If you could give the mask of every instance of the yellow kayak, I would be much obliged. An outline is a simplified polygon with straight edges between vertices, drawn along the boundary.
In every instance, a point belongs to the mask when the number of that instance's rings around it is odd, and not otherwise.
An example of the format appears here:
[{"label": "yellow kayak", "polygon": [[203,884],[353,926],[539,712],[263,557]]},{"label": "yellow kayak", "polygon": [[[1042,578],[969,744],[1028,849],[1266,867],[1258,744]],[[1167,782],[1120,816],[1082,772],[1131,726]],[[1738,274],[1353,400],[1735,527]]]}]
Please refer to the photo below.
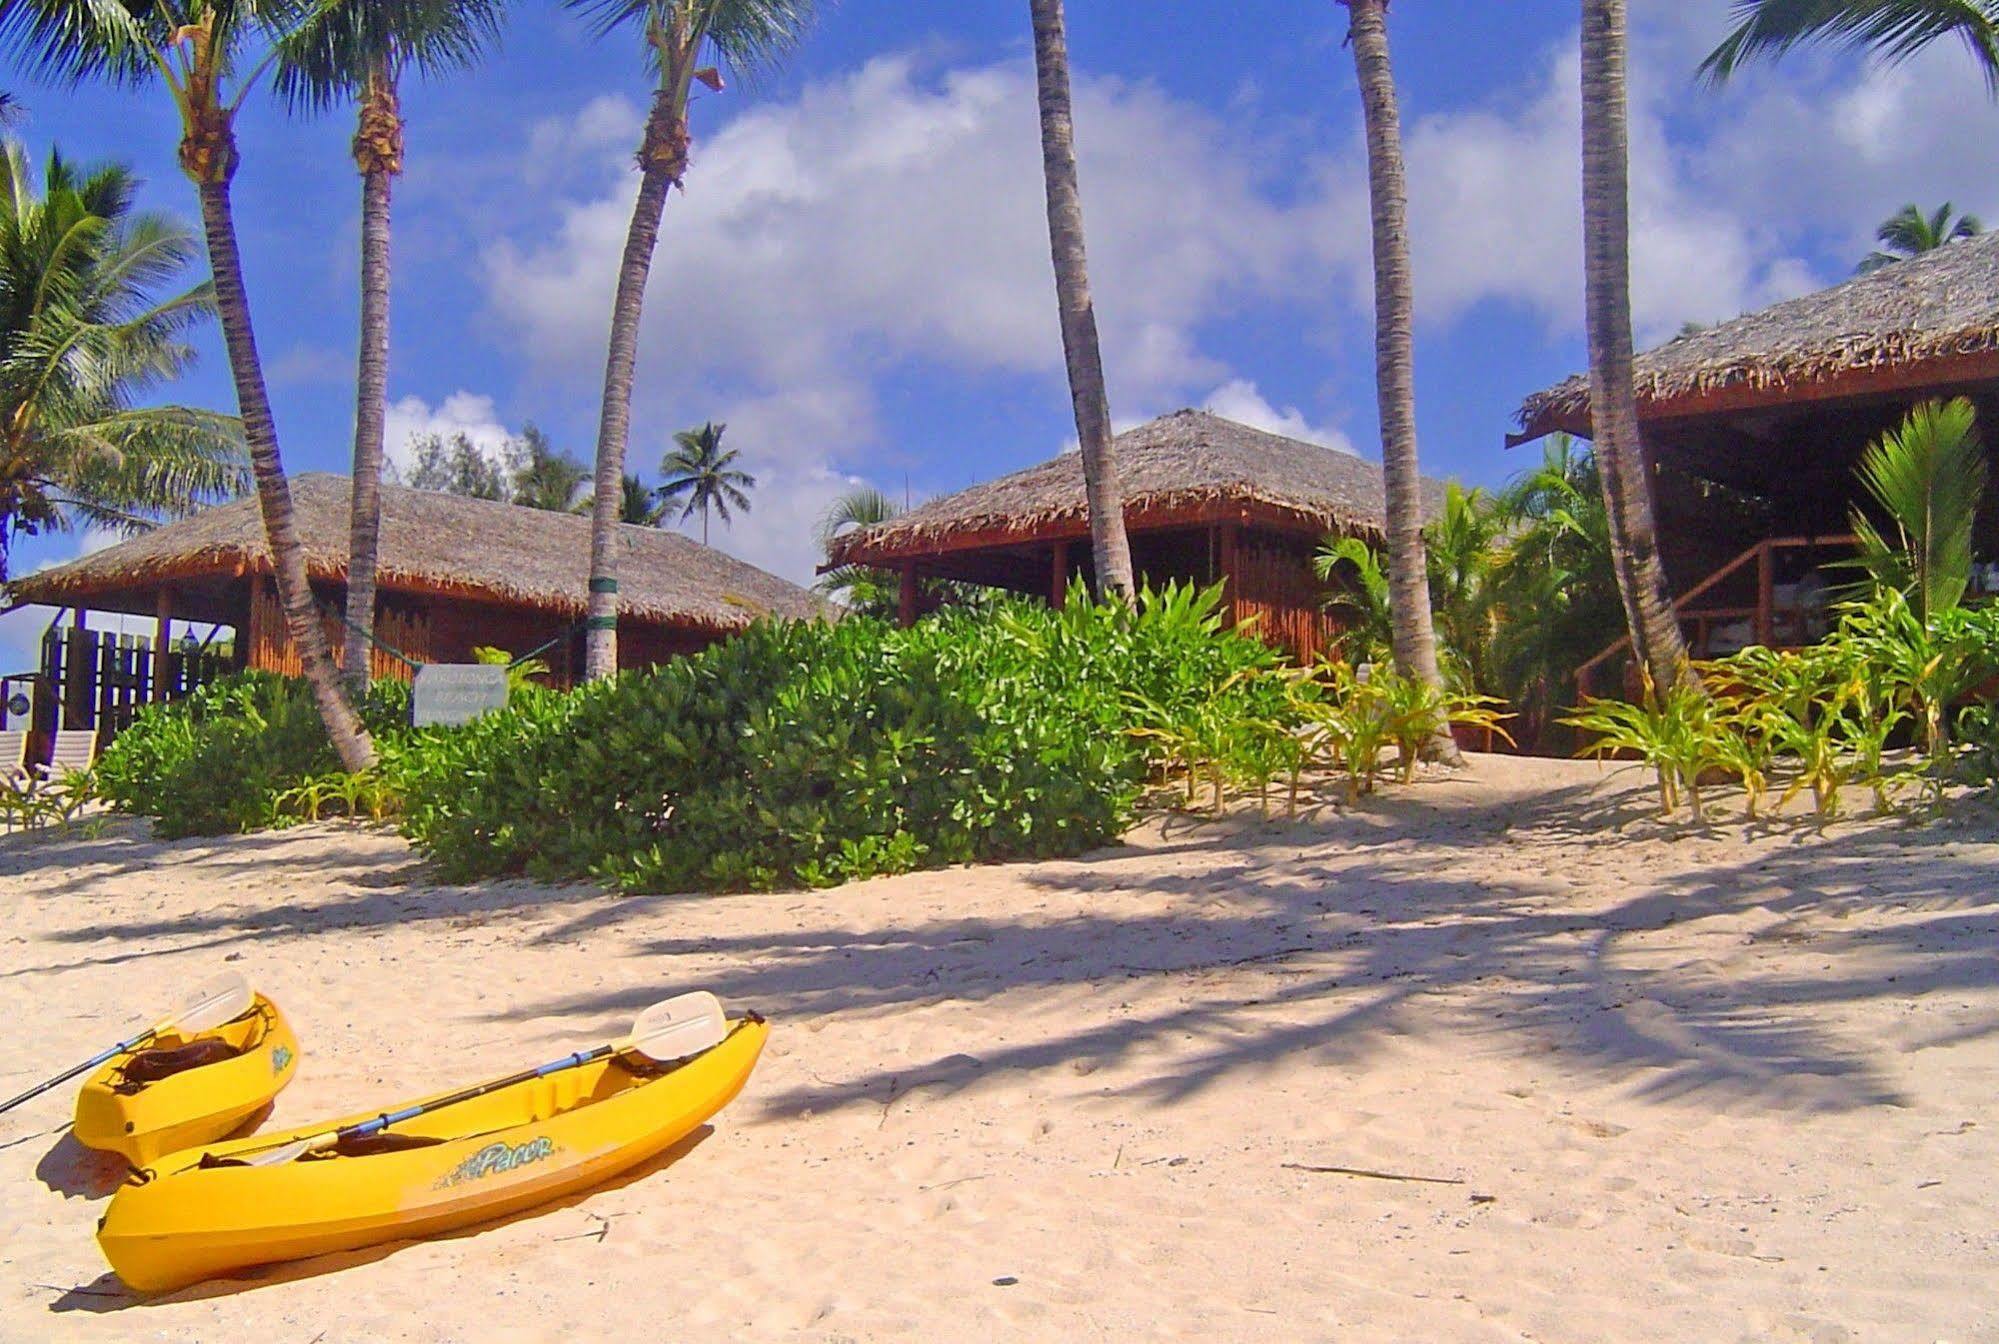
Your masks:
[{"label": "yellow kayak", "polygon": [[223,1138],[262,1111],[291,1079],[297,1066],[298,1042],[275,1004],[259,993],[244,1012],[214,1028],[185,1037],[169,1032],[143,1048],[114,1056],[90,1076],[77,1097],[73,1136],[87,1147],[121,1154],[135,1166],[144,1166],[166,1153]]},{"label": "yellow kayak", "polygon": [[136,1291],[165,1291],[246,1268],[429,1235],[503,1216],[591,1186],[652,1158],[694,1131],[740,1092],[759,1057],[769,1028],[751,1014],[731,1024],[722,1042],[678,1064],[659,1066],[622,1054],[442,1107],[342,1149],[313,1152],[274,1166],[237,1165],[246,1158],[370,1119],[370,1115],[177,1152],[138,1173],[116,1192],[98,1229],[98,1242],[118,1278]]}]

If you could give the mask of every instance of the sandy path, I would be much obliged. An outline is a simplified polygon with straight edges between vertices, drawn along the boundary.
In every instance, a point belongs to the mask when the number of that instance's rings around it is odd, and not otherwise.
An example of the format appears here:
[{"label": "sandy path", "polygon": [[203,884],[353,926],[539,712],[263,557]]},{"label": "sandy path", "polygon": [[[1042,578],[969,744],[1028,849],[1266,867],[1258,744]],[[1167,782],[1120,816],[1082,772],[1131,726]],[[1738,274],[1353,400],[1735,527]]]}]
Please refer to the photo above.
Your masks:
[{"label": "sandy path", "polygon": [[283,1003],[303,1039],[303,1065],[272,1123],[300,1122],[512,1068],[604,1036],[669,988],[705,985],[774,1019],[773,1044],[748,1093],[678,1159],[568,1205],[482,1231],[135,1302],[105,1275],[90,1234],[111,1173],[63,1135],[67,1101],[53,1097],[0,1120],[0,1339],[318,1340],[1407,1339],[1997,1340],[1999,1068],[1999,821],[1980,815],[1920,831],[1886,823],[1666,832],[1641,819],[1645,797],[1581,764],[1478,759],[1470,773],[1296,824],[1178,822],[1081,861],[924,874],[806,895],[620,899],[520,882],[438,888],[395,837],[338,827],[162,846],[122,821],[95,838],[0,842],[0,1012],[35,1046],[0,1062],[0,1093],[87,1051],[178,986],[230,958]]}]

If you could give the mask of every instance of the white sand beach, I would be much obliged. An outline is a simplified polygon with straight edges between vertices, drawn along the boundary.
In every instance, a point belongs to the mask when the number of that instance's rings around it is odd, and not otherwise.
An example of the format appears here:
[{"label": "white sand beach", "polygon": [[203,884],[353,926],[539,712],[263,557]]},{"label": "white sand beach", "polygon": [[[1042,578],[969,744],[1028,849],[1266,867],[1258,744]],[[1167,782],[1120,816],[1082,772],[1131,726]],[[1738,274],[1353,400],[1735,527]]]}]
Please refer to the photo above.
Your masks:
[{"label": "white sand beach", "polygon": [[295,1124],[506,1071],[614,1034],[638,1007],[675,989],[706,986],[775,1023],[770,1049],[746,1093],[701,1137],[625,1181],[502,1225],[137,1300],[107,1274],[90,1234],[118,1172],[67,1137],[68,1089],[0,1119],[0,1340],[326,1341],[755,1340],[1997,1340],[1999,1247],[1999,818],[1977,808],[1948,823],[1661,827],[1639,776],[1581,764],[1477,757],[1468,771],[1294,823],[1170,821],[1086,859],[921,874],[813,893],[634,899],[522,882],[440,887],[396,836],[341,825],[168,845],[121,819],[95,834],[0,842],[0,1011],[13,1029],[0,1094],[84,1056],[222,962],[238,966],[284,1006],[303,1042],[302,1068],[268,1124]]}]

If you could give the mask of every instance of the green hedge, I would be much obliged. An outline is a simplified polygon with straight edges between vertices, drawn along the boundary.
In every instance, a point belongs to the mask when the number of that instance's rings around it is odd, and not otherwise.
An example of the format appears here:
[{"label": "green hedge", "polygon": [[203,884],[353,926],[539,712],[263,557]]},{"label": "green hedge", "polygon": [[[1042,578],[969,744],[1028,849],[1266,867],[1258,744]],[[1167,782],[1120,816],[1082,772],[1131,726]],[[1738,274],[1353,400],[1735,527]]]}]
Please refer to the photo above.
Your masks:
[{"label": "green hedge", "polygon": [[[409,730],[407,686],[380,683],[363,709],[383,761],[369,788],[394,797],[406,832],[454,881],[518,871],[553,879],[590,878],[630,890],[656,891],[816,885],[955,862],[1071,854],[1112,839],[1130,823],[1146,771],[1145,744],[1130,731],[1141,719],[1189,708],[1250,721],[1282,712],[1282,679],[1244,674],[1272,668],[1276,658],[1260,641],[1220,629],[1218,592],[1169,587],[1129,607],[1073,602],[1060,612],[1026,601],[934,618],[907,630],[864,618],[837,623],[765,623],[699,654],[568,693],[518,687],[508,708],[456,729]],[[101,794],[116,807],[154,817],[163,836],[252,830],[312,815],[339,790],[338,765],[304,684],[260,673],[226,679],[177,704],[147,710],[107,751],[98,769]]]},{"label": "green hedge", "polygon": [[1008,604],[991,613],[944,615],[906,630],[863,618],[837,623],[766,623],[696,656],[563,695],[539,693],[451,733],[428,734],[388,753],[387,769],[403,799],[406,831],[455,879],[521,871],[545,878],[589,877],[627,890],[660,891],[814,885],[965,861],[1072,854],[1115,837],[1131,820],[1146,764],[1132,727],[1131,692],[1168,705],[1237,694],[1247,700],[1278,694],[1274,680],[1237,677],[1274,659],[1259,641],[1219,630],[1217,594],[1172,589],[1142,597],[1136,610],[1077,602],[1058,613],[1036,604]]},{"label": "green hedge", "polygon": [[[104,751],[94,771],[99,795],[116,808],[154,818],[159,832],[166,837],[251,831],[292,820],[283,809],[284,795],[310,778],[339,770],[339,763],[305,682],[265,672],[247,672],[220,679],[171,704],[146,708]],[[409,687],[393,680],[372,687],[360,710],[371,731],[386,738],[408,731]]]}]

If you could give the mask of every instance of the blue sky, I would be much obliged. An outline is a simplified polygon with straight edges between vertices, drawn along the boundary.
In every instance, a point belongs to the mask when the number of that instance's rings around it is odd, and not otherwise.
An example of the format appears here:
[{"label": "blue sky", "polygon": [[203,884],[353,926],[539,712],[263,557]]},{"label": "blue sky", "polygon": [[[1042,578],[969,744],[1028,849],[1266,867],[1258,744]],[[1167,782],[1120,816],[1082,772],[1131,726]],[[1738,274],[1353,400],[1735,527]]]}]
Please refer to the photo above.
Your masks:
[{"label": "blue sky", "polygon": [[[1046,253],[1025,0],[849,2],[830,9],[784,72],[697,103],[693,169],[667,210],[647,308],[631,462],[651,476],[673,430],[719,418],[761,481],[753,511],[715,542],[796,579],[810,574],[812,520],[851,481],[935,494],[1041,459],[1072,440]],[[1114,415],[1124,424],[1190,404],[1376,456],[1364,163],[1343,10],[1329,0],[1070,4],[1084,199]],[[490,443],[532,418],[579,457],[591,451],[610,286],[634,185],[630,159],[647,82],[630,37],[594,40],[572,16],[545,4],[516,12],[500,52],[475,72],[406,93],[410,155],[396,198],[391,454],[414,432],[462,429]],[[1755,72],[1721,95],[1694,86],[1693,66],[1724,29],[1726,0],[1634,5],[1634,280],[1641,341],[1843,278],[1881,220],[1907,201],[1954,201],[1999,222],[1999,117],[1962,53],[1943,49],[1893,71],[1816,55]],[[1493,484],[1523,465],[1500,444],[1519,399],[1582,363],[1574,4],[1405,4],[1391,13],[1408,151],[1417,275],[1419,424],[1425,470]],[[357,199],[346,114],[300,123],[253,99],[235,195],[257,322],[290,469],[342,470],[350,450]],[[193,219],[192,191],[174,168],[175,123],[159,91],[63,90],[10,70],[31,148],[128,161],[147,179],[147,204]],[[234,409],[218,341],[174,399]],[[0,618],[0,655],[21,666],[42,618],[28,611]],[[62,536],[22,545],[16,570],[70,557],[99,539]]]}]

